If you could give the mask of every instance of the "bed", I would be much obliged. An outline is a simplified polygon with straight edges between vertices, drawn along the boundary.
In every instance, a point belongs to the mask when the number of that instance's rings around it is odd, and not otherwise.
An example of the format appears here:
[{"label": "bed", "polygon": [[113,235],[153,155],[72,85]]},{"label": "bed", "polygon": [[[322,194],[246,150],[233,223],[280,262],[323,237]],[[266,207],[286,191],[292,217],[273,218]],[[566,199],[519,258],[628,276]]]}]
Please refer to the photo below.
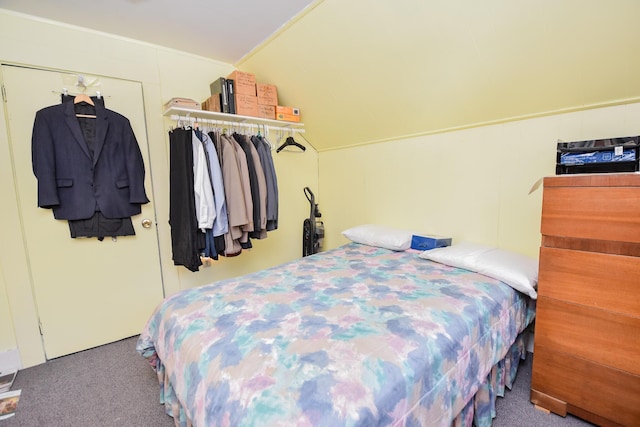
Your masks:
[{"label": "bed", "polygon": [[513,380],[520,360],[525,357],[525,330],[534,318],[535,300],[496,279],[478,273],[420,258],[418,250],[397,251],[351,242],[344,246],[251,274],[172,294],[154,311],[138,340],[137,351],[148,360],[159,379],[161,403],[178,426],[413,426],[490,425],[495,415],[495,400]]}]

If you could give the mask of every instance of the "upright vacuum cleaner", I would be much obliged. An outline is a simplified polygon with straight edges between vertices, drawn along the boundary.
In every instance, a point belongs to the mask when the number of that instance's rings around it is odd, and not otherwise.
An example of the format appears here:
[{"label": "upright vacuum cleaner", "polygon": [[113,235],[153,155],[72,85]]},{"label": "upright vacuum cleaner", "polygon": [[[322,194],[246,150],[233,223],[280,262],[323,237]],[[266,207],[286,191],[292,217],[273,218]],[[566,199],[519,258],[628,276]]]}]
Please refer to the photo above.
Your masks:
[{"label": "upright vacuum cleaner", "polygon": [[304,187],[304,192],[310,204],[310,216],[304,220],[303,229],[303,257],[314,254],[319,252],[321,247],[324,236],[324,227],[323,222],[317,219],[321,217],[318,206],[315,202],[315,197],[312,191],[308,187]]}]

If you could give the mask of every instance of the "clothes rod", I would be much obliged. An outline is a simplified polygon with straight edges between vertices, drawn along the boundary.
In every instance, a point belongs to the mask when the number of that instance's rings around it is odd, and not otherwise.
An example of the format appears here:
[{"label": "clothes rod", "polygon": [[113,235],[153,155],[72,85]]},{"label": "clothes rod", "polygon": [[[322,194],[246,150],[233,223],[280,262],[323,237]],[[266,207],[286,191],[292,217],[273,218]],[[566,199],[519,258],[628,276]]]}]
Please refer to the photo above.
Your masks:
[{"label": "clothes rod", "polygon": [[200,118],[189,116],[171,115],[170,118],[174,121],[180,121],[194,123],[210,124],[222,127],[242,127],[252,129],[262,127],[266,128],[270,130],[283,131],[293,133],[305,133],[305,129],[301,129],[283,126],[276,126],[258,123],[249,123],[234,121],[227,121],[212,119]]}]

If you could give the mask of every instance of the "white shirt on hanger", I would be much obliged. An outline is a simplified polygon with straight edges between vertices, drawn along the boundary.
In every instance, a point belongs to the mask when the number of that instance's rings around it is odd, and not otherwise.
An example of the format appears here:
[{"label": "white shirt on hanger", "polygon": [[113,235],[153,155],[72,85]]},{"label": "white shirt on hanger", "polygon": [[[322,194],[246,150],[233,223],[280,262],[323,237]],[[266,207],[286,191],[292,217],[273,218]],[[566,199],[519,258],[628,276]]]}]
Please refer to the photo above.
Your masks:
[{"label": "white shirt on hanger", "polygon": [[198,222],[198,226],[203,232],[207,229],[212,229],[216,215],[215,204],[211,182],[209,175],[206,157],[202,143],[192,130],[193,161],[194,183],[194,188],[196,215]]}]

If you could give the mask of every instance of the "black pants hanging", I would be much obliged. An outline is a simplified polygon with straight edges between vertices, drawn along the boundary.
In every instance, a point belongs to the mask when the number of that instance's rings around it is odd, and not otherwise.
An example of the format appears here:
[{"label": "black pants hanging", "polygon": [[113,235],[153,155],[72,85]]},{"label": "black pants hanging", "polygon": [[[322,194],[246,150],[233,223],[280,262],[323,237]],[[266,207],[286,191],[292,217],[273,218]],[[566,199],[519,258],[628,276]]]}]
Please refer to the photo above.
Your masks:
[{"label": "black pants hanging", "polygon": [[193,164],[192,131],[185,129],[175,129],[169,133],[170,137],[170,203],[169,222],[171,229],[171,233],[173,260],[175,265],[182,265],[192,271],[197,271],[202,262],[200,258],[200,252],[205,248],[204,234],[198,228],[195,206]]}]

